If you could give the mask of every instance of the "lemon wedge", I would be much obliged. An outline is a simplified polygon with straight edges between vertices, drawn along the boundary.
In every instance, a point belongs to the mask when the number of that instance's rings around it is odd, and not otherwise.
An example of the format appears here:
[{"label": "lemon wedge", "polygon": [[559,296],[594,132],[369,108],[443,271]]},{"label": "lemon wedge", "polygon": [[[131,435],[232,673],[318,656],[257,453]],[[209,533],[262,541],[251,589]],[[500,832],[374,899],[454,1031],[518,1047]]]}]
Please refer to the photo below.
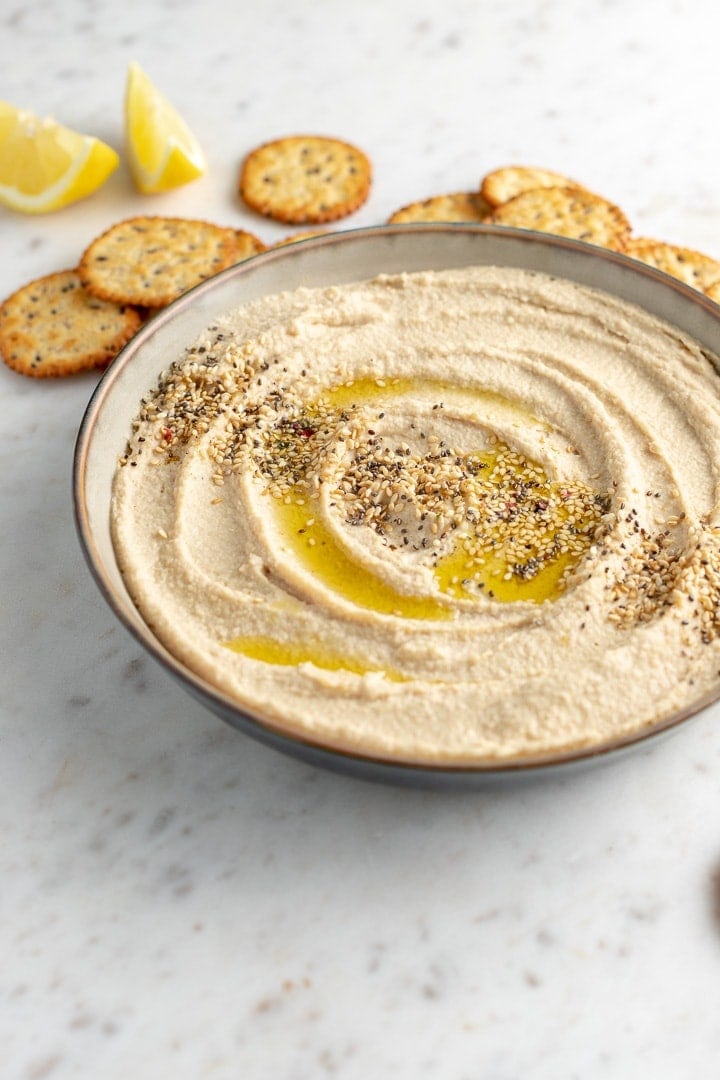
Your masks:
[{"label": "lemon wedge", "polygon": [[101,141],[62,126],[50,118],[41,118],[29,111],[20,109],[0,100],[0,203],[23,213],[42,213],[58,209],[93,193],[119,165],[118,153]]},{"label": "lemon wedge", "polygon": [[130,168],[137,188],[144,193],[162,192],[185,184],[204,174],[207,169],[205,158],[199,143],[182,118],[170,103],[156,88],[150,79],[136,62],[129,65],[126,87],[125,106],[126,139]]}]

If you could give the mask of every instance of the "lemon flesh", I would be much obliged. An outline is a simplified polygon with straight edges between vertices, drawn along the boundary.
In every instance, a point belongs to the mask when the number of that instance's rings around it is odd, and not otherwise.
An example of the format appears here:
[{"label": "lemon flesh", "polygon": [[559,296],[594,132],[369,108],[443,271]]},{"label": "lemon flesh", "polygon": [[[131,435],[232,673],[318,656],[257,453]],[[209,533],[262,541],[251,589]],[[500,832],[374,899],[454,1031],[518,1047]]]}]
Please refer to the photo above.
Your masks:
[{"label": "lemon flesh", "polygon": [[128,159],[135,184],[142,193],[155,193],[169,190],[187,183],[203,175],[207,169],[205,158],[199,143],[182,118],[166,98],[161,94],[138,64],[133,62],[129,65],[125,101],[125,122]]},{"label": "lemon flesh", "polygon": [[55,210],[90,195],[102,185],[119,164],[119,157],[113,149],[98,139],[77,132],[59,124],[50,118],[41,118],[30,112],[0,101],[0,203],[23,213],[41,213]]}]

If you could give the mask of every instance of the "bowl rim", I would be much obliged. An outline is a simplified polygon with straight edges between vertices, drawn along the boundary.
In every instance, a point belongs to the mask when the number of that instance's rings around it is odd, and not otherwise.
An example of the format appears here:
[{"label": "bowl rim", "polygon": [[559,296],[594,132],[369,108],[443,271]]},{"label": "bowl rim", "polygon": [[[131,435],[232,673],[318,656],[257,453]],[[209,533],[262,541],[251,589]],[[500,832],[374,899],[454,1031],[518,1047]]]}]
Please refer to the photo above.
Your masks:
[{"label": "bowl rim", "polygon": [[[671,732],[720,700],[720,686],[684,707],[639,730],[595,744],[504,759],[497,757],[464,761],[376,755],[341,743],[313,737],[283,727],[277,719],[250,711],[180,662],[154,635],[135,608],[138,623],[133,621],[104,568],[104,562],[92,534],[86,489],[88,460],[98,421],[120,375],[149,338],[204,294],[230,279],[251,274],[256,266],[293,259],[299,250],[328,248],[355,240],[402,234],[460,233],[510,238],[549,248],[577,252],[592,260],[617,265],[686,299],[720,323],[720,305],[682,281],[622,253],[566,237],[526,229],[477,223],[423,223],[379,225],[338,230],[269,248],[199,283],[153,316],[124,347],[102,375],[89,400],[79,426],[73,454],[72,475],[73,514],[78,540],[91,575],[115,617],[157,662],[193,696],[236,729],[283,752],[340,771],[394,781],[483,779],[543,775],[556,770],[611,758]],[[557,272],[552,276],[575,280]],[[608,292],[607,286],[590,286]],[[628,301],[642,307],[642,302]]]}]

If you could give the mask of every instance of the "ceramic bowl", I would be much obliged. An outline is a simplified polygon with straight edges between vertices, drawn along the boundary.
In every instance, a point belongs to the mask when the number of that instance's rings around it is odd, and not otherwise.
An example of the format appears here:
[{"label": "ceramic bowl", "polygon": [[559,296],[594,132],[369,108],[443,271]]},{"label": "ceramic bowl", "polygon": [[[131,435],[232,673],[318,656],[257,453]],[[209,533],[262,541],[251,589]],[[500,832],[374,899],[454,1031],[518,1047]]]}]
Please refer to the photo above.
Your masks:
[{"label": "ceramic bowl", "polygon": [[119,572],[111,540],[109,516],[113,476],[142,397],[156,383],[159,373],[218,316],[252,299],[300,286],[323,286],[367,279],[376,274],[494,264],[536,270],[606,290],[680,327],[713,352],[720,354],[720,306],[678,281],[616,253],[563,238],[523,230],[477,225],[396,225],[334,233],[273,249],[231,268],[191,290],[153,318],[125,348],[101,380],[89,404],[79,432],[74,463],[74,505],[79,538],[92,574],[112,610],[139,642],[162,666],[205,706],[243,732],[285,752],[323,766],[375,779],[434,786],[473,786],[493,779],[543,774],[552,769],[604,760],[672,729],[720,697],[720,693],[707,697],[636,736],[584,750],[501,763],[457,767],[420,765],[400,760],[387,761],[339,751],[283,731],[276,721],[251,714],[186,668],[154,637],[130,599]]}]

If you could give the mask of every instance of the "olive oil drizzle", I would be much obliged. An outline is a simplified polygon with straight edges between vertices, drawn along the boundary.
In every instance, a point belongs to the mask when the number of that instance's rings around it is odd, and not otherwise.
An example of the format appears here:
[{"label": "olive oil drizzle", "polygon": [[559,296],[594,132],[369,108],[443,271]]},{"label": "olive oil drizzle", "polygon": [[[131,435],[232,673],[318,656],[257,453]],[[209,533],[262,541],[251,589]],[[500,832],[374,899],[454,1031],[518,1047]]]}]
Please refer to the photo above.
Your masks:
[{"label": "olive oil drizzle", "polygon": [[[442,408],[442,397],[465,404],[500,403],[522,419],[530,416],[524,408],[489,390],[458,390],[439,381],[388,380],[364,378],[325,391],[314,403],[284,417],[266,432],[257,459],[278,536],[316,582],[358,607],[388,616],[414,620],[448,620],[456,617],[457,609],[495,601],[543,603],[559,597],[570,574],[605,528],[611,498],[578,481],[551,481],[538,464],[501,442],[462,456],[446,448],[424,455],[407,451],[400,464],[392,461],[372,429],[351,453],[343,491],[333,490],[331,501],[339,512],[338,534],[348,527],[373,528],[394,553],[401,537],[392,533],[405,519],[391,517],[393,488],[377,496],[378,483],[371,483],[379,468],[402,484],[405,506],[417,511],[418,531],[429,525],[421,540],[419,531],[411,545],[402,527],[402,543],[418,553],[415,557],[430,575],[427,595],[407,595],[357,561],[323,520],[313,474],[340,425],[347,425],[360,408],[411,393],[438,400],[432,408]],[[291,666],[309,662],[320,668],[366,674],[372,670],[355,658],[336,656],[311,643],[240,637],[227,646],[255,660]],[[448,526],[443,501],[447,492],[454,494],[454,518]],[[402,675],[385,671],[386,677],[402,679]],[[375,503],[362,500],[370,490]]]},{"label": "olive oil drizzle", "polygon": [[226,643],[226,647],[251,659],[278,666],[297,666],[304,663],[310,663],[317,668],[329,671],[346,671],[359,676],[378,674],[393,682],[409,682],[409,677],[394,669],[374,667],[356,658],[340,655],[315,642],[288,642],[275,640],[270,636],[241,636]]},{"label": "olive oil drizzle", "polygon": [[297,486],[291,490],[290,501],[273,499],[271,510],[284,541],[307,570],[328,589],[356,605],[382,614],[411,619],[451,619],[454,614],[450,603],[440,597],[412,596],[401,592],[351,558],[335,538],[332,532],[316,514],[304,487]]}]

